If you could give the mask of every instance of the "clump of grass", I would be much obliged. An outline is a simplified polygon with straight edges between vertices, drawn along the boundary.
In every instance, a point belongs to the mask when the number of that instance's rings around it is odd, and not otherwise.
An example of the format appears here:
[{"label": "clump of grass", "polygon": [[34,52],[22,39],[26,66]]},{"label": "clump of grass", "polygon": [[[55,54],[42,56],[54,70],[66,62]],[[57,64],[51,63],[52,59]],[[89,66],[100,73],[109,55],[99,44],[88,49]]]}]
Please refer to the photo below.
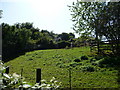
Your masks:
[{"label": "clump of grass", "polygon": [[33,60],[33,58],[29,58],[28,60]]},{"label": "clump of grass", "polygon": [[103,58],[103,56],[97,55],[94,57],[96,60],[99,60]]},{"label": "clump of grass", "polygon": [[74,62],[80,62],[80,59],[75,59]]},{"label": "clump of grass", "polygon": [[97,60],[95,58],[91,58],[90,61],[91,62],[95,62]]},{"label": "clump of grass", "polygon": [[79,63],[73,62],[68,64],[70,65],[68,66],[75,67],[78,65],[82,65],[82,63]]},{"label": "clump of grass", "polygon": [[93,72],[95,71],[95,68],[91,65],[87,65],[89,66],[82,66],[80,67],[81,71],[86,72],[84,71]]},{"label": "clump of grass", "polygon": [[81,56],[81,60],[88,60],[88,56],[84,55],[85,56]]}]

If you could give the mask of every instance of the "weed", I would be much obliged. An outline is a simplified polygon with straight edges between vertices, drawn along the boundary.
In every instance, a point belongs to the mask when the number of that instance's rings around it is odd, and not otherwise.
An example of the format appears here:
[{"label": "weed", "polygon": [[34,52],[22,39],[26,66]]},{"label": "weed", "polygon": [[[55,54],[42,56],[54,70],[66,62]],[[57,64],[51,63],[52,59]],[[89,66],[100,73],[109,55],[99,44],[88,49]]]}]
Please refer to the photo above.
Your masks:
[{"label": "weed", "polygon": [[103,56],[97,55],[95,57],[96,60],[99,60],[103,58]]},{"label": "weed", "polygon": [[80,68],[84,73],[84,71],[93,72],[95,71],[95,68],[91,65],[87,66],[83,66]]},{"label": "weed", "polygon": [[27,59],[30,60],[34,60],[31,58]]},{"label": "weed", "polygon": [[85,54],[84,56],[81,56],[81,60],[88,60],[88,58]]},{"label": "weed", "polygon": [[75,59],[74,61],[76,62],[80,62],[80,59]]},{"label": "weed", "polygon": [[95,58],[91,58],[90,61],[91,62],[95,62],[97,60]]}]

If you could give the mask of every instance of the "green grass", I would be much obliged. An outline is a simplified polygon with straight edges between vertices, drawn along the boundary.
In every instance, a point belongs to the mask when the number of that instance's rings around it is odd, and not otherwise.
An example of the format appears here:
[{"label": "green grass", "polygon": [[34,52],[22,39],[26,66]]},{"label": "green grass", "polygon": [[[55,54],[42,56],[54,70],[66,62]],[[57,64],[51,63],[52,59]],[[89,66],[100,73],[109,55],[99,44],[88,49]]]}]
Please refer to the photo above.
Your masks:
[{"label": "green grass", "polygon": [[[69,87],[69,75],[68,68],[72,67],[71,68],[72,75],[71,73],[72,79],[71,77],[72,83],[72,88],[117,88],[118,86],[117,77],[118,71],[113,69],[111,70],[108,68],[101,68],[97,66],[91,64],[90,60],[93,56],[90,53],[89,47],[80,47],[82,48],[64,49],[60,49],[42,50],[38,50],[30,52],[28,52],[24,55],[18,57],[4,64],[10,66],[10,73],[14,73],[15,72],[18,74],[22,73],[21,72],[21,68],[23,68],[23,76],[25,77],[26,81],[32,83],[30,84],[34,84],[35,83],[36,75],[36,70],[37,68],[41,68],[42,70],[42,79],[48,80],[49,81],[52,77],[56,77],[57,80],[61,82],[62,82],[62,87],[66,88]],[[90,59],[86,60],[80,60],[80,62],[76,62],[73,60],[77,59],[81,59],[80,58],[85,55],[90,57],[87,57]],[[94,68],[94,71],[90,72],[88,71],[84,71],[83,67],[90,67]]]}]

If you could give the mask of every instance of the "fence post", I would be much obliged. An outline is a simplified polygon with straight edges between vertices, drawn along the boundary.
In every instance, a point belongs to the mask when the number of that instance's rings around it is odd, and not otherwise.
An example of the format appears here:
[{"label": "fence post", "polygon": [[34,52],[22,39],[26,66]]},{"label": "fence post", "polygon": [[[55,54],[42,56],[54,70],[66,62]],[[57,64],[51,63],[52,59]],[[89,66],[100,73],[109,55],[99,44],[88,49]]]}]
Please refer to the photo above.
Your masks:
[{"label": "fence post", "polygon": [[72,89],[71,78],[71,69],[67,69],[69,70],[69,80],[70,90]]},{"label": "fence post", "polygon": [[71,41],[71,49],[73,47],[73,43]]},{"label": "fence post", "polygon": [[41,69],[39,68],[37,68],[36,73],[36,83],[39,83],[41,86]]},{"label": "fence post", "polygon": [[9,74],[9,67],[10,66],[6,67],[6,69],[5,73],[8,74]]}]

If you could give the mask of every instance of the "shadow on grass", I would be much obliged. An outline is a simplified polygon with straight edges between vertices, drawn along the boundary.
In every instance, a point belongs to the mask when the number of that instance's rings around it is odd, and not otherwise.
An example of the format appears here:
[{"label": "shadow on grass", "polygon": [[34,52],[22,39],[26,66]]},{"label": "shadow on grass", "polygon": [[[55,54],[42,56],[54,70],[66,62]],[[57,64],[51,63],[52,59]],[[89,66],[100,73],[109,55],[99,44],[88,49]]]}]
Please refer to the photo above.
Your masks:
[{"label": "shadow on grass", "polygon": [[113,69],[118,71],[117,77],[118,87],[119,89],[120,87],[120,56],[119,55],[115,55],[109,54],[111,55],[103,55],[103,59],[104,58],[100,64],[101,64],[101,67],[109,68],[109,67],[113,68]]},{"label": "shadow on grass", "polygon": [[[117,70],[118,70],[118,76],[117,81],[119,86],[118,86],[120,89],[120,65]],[[120,63],[119,62],[119,64],[120,64]]]},{"label": "shadow on grass", "polygon": [[12,54],[12,53],[6,56],[7,55],[2,54],[2,60],[5,62],[7,62],[20,56],[25,54],[25,52],[19,52],[21,53],[16,53]]},{"label": "shadow on grass", "polygon": [[116,61],[117,66],[116,64],[113,68],[118,71],[117,77],[118,87],[119,89],[120,87],[120,55]]},{"label": "shadow on grass", "polygon": [[[120,65],[116,67],[115,66],[115,70],[119,71],[118,72],[117,76],[118,88],[120,88]],[[120,64],[120,63],[119,62],[119,64]]]}]

